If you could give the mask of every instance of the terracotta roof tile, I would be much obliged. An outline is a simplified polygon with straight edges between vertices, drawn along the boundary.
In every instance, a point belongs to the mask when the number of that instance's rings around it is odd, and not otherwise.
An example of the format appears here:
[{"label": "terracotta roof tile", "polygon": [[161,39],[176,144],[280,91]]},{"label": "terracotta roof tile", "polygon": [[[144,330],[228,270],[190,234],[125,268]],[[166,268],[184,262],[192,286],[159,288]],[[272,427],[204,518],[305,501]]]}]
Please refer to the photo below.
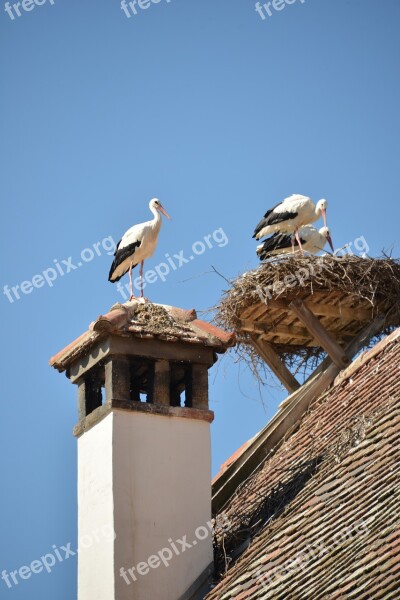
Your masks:
[{"label": "terracotta roof tile", "polygon": [[295,431],[279,444],[259,468],[240,484],[220,515],[231,524],[216,540],[216,566],[224,572],[225,554],[229,563],[227,572],[207,596],[207,600],[237,599],[306,600],[378,599],[397,598],[400,571],[400,330],[357,359],[357,363],[347,369],[347,377],[339,376],[333,387],[312,403],[307,413],[302,416]]},{"label": "terracotta roof tile", "polygon": [[228,333],[223,331],[210,323],[200,320],[196,319],[191,322],[192,327],[196,327],[197,328],[211,337],[216,337],[221,340],[226,344],[230,346],[234,345],[235,339],[235,335],[232,333]]},{"label": "terracotta roof tile", "polygon": [[99,339],[99,335],[93,331],[89,330],[80,335],[77,339],[72,342],[54,356],[50,358],[49,364],[61,371],[65,370],[64,361],[71,362],[79,355],[85,351],[85,349],[91,347]]},{"label": "terracotta roof tile", "polygon": [[217,480],[221,473],[225,471],[231,463],[232,464],[249,446],[254,438],[251,438],[251,439],[245,442],[239,449],[235,451],[235,453],[230,456],[228,460],[223,463],[220,467],[220,469],[216,476],[214,477],[213,482]]},{"label": "terracotta roof tile", "polygon": [[127,325],[129,318],[129,310],[125,306],[121,305],[121,307],[117,307],[113,309],[105,315],[100,315],[95,322],[90,323],[89,329],[97,332],[101,332],[105,331],[108,332],[113,330],[117,331]]}]

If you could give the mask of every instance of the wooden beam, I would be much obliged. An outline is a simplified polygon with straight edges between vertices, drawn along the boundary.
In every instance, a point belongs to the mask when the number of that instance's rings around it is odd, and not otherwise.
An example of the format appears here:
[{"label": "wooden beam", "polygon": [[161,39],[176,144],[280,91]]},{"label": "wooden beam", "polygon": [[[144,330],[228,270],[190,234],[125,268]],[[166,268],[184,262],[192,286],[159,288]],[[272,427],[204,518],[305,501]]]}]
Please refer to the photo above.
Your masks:
[{"label": "wooden beam", "polygon": [[257,304],[254,304],[249,307],[245,309],[241,316],[246,319],[248,318],[252,320],[258,318],[263,315],[262,314],[268,310],[268,305],[260,300]]},{"label": "wooden beam", "polygon": [[346,353],[350,360],[365,346],[368,345],[372,338],[380,332],[385,323],[385,315],[380,314],[375,318],[373,322],[364,327],[355,337],[354,339],[350,341],[346,347]]},{"label": "wooden beam", "polygon": [[313,338],[317,340],[321,347],[325,349],[336,365],[340,368],[344,368],[349,363],[349,359],[344,350],[336,341],[317,318],[301,300],[297,300],[290,303],[289,307],[304,324],[306,326]]},{"label": "wooden beam", "polygon": [[[303,303],[312,311],[314,315],[322,316],[326,316],[334,318],[341,318],[347,321],[371,321],[373,314],[373,309],[353,307],[353,308],[339,305],[326,304],[322,302],[314,302],[306,300]],[[282,300],[270,300],[266,306],[272,309],[289,310],[289,307],[288,303]]]},{"label": "wooden beam", "polygon": [[262,322],[255,321],[251,319],[242,319],[240,322],[240,329],[243,331],[253,333],[251,332],[260,333],[268,332],[271,328],[269,324]]},{"label": "wooden beam", "polygon": [[252,343],[255,349],[262,358],[288,391],[292,393],[300,387],[299,383],[289,370],[284,363],[267,342],[261,340],[252,334],[251,337]]},{"label": "wooden beam", "polygon": [[[337,365],[333,363],[333,360],[327,357],[314,373],[309,377],[303,385],[304,392],[303,401],[317,397],[325,391],[339,374],[342,369]],[[363,328],[359,334],[350,342],[346,345],[345,350],[349,364],[353,358],[381,329],[385,321],[384,316],[379,315],[372,323]]]},{"label": "wooden beam", "polygon": [[305,328],[300,327],[291,325],[277,325],[275,326],[271,326],[267,333],[271,335],[278,335],[276,336],[282,335],[288,337],[292,337],[301,340],[309,340],[313,338],[309,331]]},{"label": "wooden beam", "polygon": [[253,333],[263,335],[269,334],[270,335],[283,335],[287,337],[297,338],[300,340],[309,340],[311,336],[308,330],[304,328],[288,325],[276,325],[259,322],[254,322],[250,320],[241,320],[241,330],[249,333]]},{"label": "wooden beam", "polygon": [[373,314],[373,309],[358,308],[354,308],[338,305],[334,305],[319,303],[315,303],[306,301],[305,304],[314,314],[321,316],[326,316],[334,318],[340,318],[349,321],[365,321],[370,322]]}]

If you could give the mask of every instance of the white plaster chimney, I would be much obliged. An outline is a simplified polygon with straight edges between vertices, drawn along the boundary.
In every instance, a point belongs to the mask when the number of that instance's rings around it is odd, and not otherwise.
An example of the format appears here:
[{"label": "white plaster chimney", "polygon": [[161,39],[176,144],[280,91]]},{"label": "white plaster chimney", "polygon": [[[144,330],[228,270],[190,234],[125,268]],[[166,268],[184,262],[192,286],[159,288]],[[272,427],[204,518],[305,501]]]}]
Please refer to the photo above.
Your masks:
[{"label": "white plaster chimney", "polygon": [[208,408],[208,370],[216,360],[216,352],[222,352],[233,343],[232,336],[197,319],[195,312],[156,305],[133,302],[118,306],[92,324],[90,330],[52,359],[51,364],[59,370],[65,370],[72,382],[78,385],[79,422],[73,431],[78,439],[78,600],[186,600],[200,598],[213,568],[211,517],[210,425],[214,415]]}]

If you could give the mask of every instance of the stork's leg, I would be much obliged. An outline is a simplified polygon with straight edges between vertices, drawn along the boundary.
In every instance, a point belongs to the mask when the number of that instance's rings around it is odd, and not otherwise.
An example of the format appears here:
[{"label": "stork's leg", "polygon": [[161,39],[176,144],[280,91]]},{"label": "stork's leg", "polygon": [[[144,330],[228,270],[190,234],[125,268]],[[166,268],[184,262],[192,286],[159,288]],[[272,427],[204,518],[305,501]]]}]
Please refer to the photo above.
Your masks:
[{"label": "stork's leg", "polygon": [[131,261],[129,270],[130,288],[130,301],[135,297],[133,294],[133,289],[132,274],[132,270],[133,266]]},{"label": "stork's leg", "polygon": [[141,261],[140,266],[140,278],[141,294],[141,298],[143,298],[143,275],[144,261]]},{"label": "stork's leg", "polygon": [[295,251],[294,247],[295,245],[295,234],[292,234],[291,237],[292,253],[296,252]]},{"label": "stork's leg", "polygon": [[304,255],[304,253],[301,242],[298,232],[298,231],[296,228],[295,235],[297,241],[302,255]]}]

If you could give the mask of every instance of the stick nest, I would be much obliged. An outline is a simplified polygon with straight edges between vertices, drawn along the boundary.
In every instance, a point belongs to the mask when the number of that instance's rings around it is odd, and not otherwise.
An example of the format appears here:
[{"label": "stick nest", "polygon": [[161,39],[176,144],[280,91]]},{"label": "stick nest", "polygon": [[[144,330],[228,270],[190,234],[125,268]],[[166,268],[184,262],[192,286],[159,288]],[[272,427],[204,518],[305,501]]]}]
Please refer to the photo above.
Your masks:
[{"label": "stick nest", "polygon": [[[267,307],[269,300],[282,300],[288,303],[296,299],[307,299],[312,302],[315,294],[319,301],[326,294],[326,303],[335,303],[346,297],[346,302],[351,299],[351,306],[373,307],[372,315],[382,314],[386,315],[385,326],[373,342],[387,334],[396,326],[400,326],[400,260],[387,257],[377,258],[364,258],[352,255],[336,256],[331,255],[317,256],[301,256],[296,254],[277,257],[263,263],[255,270],[245,273],[231,282],[231,288],[225,292],[216,311],[215,320],[218,325],[227,330],[234,331],[238,342],[236,350],[240,359],[245,359],[260,379],[260,367],[265,368],[265,364],[251,346],[249,333],[244,332],[241,327],[241,320],[246,309],[265,303]],[[316,366],[326,355],[323,349],[315,346],[303,346],[290,343],[278,344],[272,346],[288,367],[306,371]]]}]

